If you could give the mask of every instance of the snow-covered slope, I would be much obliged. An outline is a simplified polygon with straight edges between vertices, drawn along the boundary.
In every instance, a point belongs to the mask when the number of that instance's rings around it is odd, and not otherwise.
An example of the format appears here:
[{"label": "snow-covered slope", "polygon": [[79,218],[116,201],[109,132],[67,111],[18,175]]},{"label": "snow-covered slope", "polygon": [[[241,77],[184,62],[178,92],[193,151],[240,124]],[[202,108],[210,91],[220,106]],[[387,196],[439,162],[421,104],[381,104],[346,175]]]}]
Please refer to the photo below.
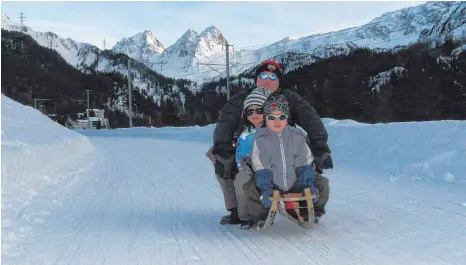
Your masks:
[{"label": "snow-covered slope", "polygon": [[52,183],[58,182],[65,178],[74,166],[81,166],[80,161],[94,151],[93,145],[89,142],[88,138],[64,127],[53,121],[32,107],[25,106],[10,99],[2,94],[1,100],[2,128],[1,148],[2,154],[2,200],[27,196],[37,195],[43,188]]},{"label": "snow-covered slope", "polygon": [[[2,14],[2,29],[22,32],[31,36],[39,45],[53,49],[59,53],[71,66],[75,67],[85,73],[89,71],[112,72],[117,72],[124,76],[128,75],[128,57],[126,55],[109,50],[103,51],[93,45],[85,43],[80,43],[70,39],[65,39],[51,32],[37,32],[28,27],[22,27],[17,23],[13,22],[10,18]],[[146,91],[156,99],[163,97],[167,97],[174,91],[180,90],[174,84],[166,85],[162,85],[162,82],[166,84],[168,79],[151,70],[141,62],[133,62],[132,72],[133,88]],[[156,47],[157,43],[155,38],[152,38],[147,31],[144,36],[138,36],[138,38],[145,38],[148,43],[154,44],[151,48],[155,54],[157,50]],[[126,111],[124,106],[117,102],[113,102],[116,103],[108,106],[113,109],[118,109],[122,111]],[[149,49],[145,46],[144,49]],[[131,40],[126,41],[131,42]]]},{"label": "snow-covered slope", "polygon": [[[309,231],[303,230],[279,215],[270,230],[262,234],[242,230],[237,226],[223,226],[219,224],[220,217],[225,214],[224,202],[210,162],[204,155],[211,145],[214,126],[182,128],[139,128],[101,131],[84,131],[99,152],[98,163],[75,174],[73,180],[43,190],[25,205],[12,193],[2,197],[2,264],[246,264],[340,264],[345,265],[394,264],[418,264],[463,265],[465,256],[466,180],[466,121],[445,121],[418,123],[402,123],[367,125],[349,121],[325,120],[324,122],[330,136],[328,140],[333,152],[335,168],[324,173],[330,180],[331,193],[326,215]],[[30,133],[26,141],[34,143],[38,137]],[[63,157],[76,150],[61,151]],[[8,110],[2,110],[2,115],[14,114]],[[26,165],[32,167],[36,164],[32,161]],[[22,139],[11,136],[10,141]]]},{"label": "snow-covered slope", "polygon": [[443,13],[441,18],[435,22],[432,28],[423,30],[421,34],[421,39],[442,40],[449,34],[452,38],[459,36],[466,37],[466,4],[462,4],[448,10],[447,12]]}]

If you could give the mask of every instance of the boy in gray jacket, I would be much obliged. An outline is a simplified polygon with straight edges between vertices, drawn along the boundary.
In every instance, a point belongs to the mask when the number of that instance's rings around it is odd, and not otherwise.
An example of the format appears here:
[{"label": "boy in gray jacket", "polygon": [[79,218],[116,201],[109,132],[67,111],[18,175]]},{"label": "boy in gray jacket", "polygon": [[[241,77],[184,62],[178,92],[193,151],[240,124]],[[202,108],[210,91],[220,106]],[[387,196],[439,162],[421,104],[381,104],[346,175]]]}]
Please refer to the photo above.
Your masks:
[{"label": "boy in gray jacket", "polygon": [[[313,202],[315,205],[315,215],[319,216],[325,213],[324,206],[328,198],[329,189],[328,186],[328,179],[320,175],[316,174],[313,162],[313,156],[306,142],[306,135],[302,130],[288,125],[290,114],[288,103],[286,99],[283,95],[278,94],[269,97],[263,106],[267,127],[258,129],[256,131],[251,157],[253,168],[255,172],[254,179],[244,184],[243,188],[249,199],[248,204],[248,208],[252,221],[256,222],[266,219],[268,211],[272,204],[270,199],[274,189],[287,193],[292,192],[303,192],[305,187],[310,187],[312,193],[317,195]],[[324,201],[320,204],[319,191],[324,191]],[[316,186],[317,176],[319,179],[319,189]]]}]

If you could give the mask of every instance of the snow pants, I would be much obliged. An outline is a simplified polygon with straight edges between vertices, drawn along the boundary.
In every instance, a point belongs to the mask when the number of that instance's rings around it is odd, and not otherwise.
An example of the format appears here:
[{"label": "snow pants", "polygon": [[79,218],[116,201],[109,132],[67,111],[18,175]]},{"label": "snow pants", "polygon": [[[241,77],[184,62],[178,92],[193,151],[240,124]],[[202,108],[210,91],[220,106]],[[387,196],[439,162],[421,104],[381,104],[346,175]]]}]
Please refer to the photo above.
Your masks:
[{"label": "snow pants", "polygon": [[[250,180],[243,185],[244,194],[245,193],[248,199],[247,204],[247,209],[249,214],[250,220],[257,221],[265,220],[268,214],[268,210],[262,204],[260,197],[259,191],[256,186],[254,178]],[[313,207],[324,209],[325,206],[329,199],[330,190],[329,185],[329,179],[319,174],[316,173],[314,186],[315,185],[319,191],[319,201]],[[287,192],[297,193],[301,192],[301,187],[300,189],[299,184],[295,183],[291,189]]]}]

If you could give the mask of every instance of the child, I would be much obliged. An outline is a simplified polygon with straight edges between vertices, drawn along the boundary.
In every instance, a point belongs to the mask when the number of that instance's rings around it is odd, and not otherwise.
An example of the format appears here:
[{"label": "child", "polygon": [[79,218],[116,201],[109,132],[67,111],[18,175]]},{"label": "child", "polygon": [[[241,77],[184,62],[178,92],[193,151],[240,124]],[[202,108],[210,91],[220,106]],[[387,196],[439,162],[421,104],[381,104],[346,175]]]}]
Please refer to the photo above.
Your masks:
[{"label": "child", "polygon": [[245,100],[244,104],[243,113],[243,125],[239,129],[240,136],[235,135],[236,141],[236,160],[239,170],[244,169],[248,171],[248,173],[252,174],[252,172],[248,170],[247,165],[243,168],[244,160],[249,160],[251,155],[252,148],[254,136],[257,128],[265,127],[264,116],[263,105],[270,93],[267,89],[261,88],[256,88],[249,94]]},{"label": "child", "polygon": [[[233,183],[237,201],[237,210],[239,218],[243,221],[246,221],[250,219],[247,206],[248,199],[243,190],[242,187],[246,182],[250,180],[253,174],[251,162],[251,154],[254,136],[257,128],[265,127],[264,118],[263,105],[270,93],[267,89],[256,88],[248,95],[244,102],[243,111],[243,126],[240,127],[237,134],[233,137],[236,138],[236,160],[239,171],[234,180]],[[234,215],[234,210],[230,212]]]},{"label": "child", "polygon": [[[255,173],[255,180],[245,184],[243,188],[249,198],[248,203],[248,208],[251,220],[255,222],[265,220],[271,204],[270,198],[274,189],[280,190],[286,193],[291,192],[303,192],[305,187],[310,187],[313,194],[319,195],[319,190],[314,186],[316,174],[313,165],[313,156],[306,142],[306,136],[304,132],[297,128],[287,125],[290,118],[290,112],[287,100],[282,94],[272,94],[263,105],[267,128],[259,128],[256,132],[253,145],[252,158],[252,162]],[[318,196],[312,201],[316,204],[319,199]]]}]

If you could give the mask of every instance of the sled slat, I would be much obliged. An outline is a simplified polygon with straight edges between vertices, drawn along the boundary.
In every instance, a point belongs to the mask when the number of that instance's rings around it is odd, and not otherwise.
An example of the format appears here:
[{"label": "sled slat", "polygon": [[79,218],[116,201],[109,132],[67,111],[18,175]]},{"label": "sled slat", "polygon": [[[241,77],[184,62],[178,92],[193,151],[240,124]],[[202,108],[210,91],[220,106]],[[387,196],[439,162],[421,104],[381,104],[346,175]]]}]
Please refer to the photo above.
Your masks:
[{"label": "sled slat", "polygon": [[271,200],[284,201],[298,201],[311,200],[317,196],[315,195],[311,195],[313,196],[297,197],[299,198],[293,197],[287,197],[289,198],[284,197],[274,198],[275,197],[270,197]]},{"label": "sled slat", "polygon": [[[308,200],[307,199],[308,217],[308,221],[309,227],[310,229],[313,223],[314,223],[315,217],[313,204],[312,199]],[[307,197],[311,197],[311,194],[310,188],[306,188],[305,191],[306,198]],[[316,197],[316,195],[312,195],[314,197]]]}]

